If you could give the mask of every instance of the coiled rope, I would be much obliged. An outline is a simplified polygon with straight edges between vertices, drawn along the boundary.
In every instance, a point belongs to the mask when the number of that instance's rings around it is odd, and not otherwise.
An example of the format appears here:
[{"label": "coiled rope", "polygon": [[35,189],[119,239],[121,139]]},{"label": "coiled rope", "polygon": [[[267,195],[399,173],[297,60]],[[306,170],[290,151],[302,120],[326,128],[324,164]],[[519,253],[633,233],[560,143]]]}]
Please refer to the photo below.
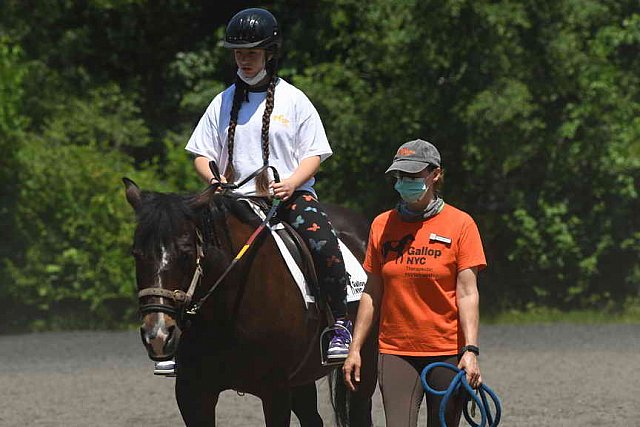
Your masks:
[{"label": "coiled rope", "polygon": [[[439,409],[439,417],[441,426],[446,427],[445,416],[446,406],[452,395],[460,389],[464,394],[464,402],[463,411],[465,418],[470,425],[474,427],[494,427],[498,426],[501,416],[501,405],[500,400],[496,394],[485,384],[481,384],[477,391],[472,388],[468,383],[466,377],[466,372],[449,363],[440,362],[436,362],[426,366],[421,373],[421,378],[422,384],[426,392],[443,397]],[[430,387],[426,379],[429,371],[437,367],[441,367],[449,369],[457,373],[456,375],[446,390],[436,390]],[[468,409],[468,404],[472,400],[480,410],[481,418],[480,424],[477,424],[474,420]],[[495,416],[492,415],[491,408],[487,395],[490,397],[495,408]]]}]

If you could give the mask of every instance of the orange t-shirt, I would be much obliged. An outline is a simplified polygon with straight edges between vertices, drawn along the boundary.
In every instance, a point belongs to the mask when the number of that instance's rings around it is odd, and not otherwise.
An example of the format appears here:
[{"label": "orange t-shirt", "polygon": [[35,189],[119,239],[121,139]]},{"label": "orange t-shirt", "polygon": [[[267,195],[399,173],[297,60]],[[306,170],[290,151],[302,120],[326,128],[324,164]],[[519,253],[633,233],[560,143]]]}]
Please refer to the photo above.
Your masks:
[{"label": "orange t-shirt", "polygon": [[456,293],[457,275],[459,271],[474,267],[483,268],[487,266],[478,229],[472,218],[467,213],[446,204],[440,213],[424,221],[416,222],[404,222],[396,210],[384,212],[375,219],[371,227],[367,252],[363,266],[366,271],[382,277],[384,288],[381,306],[379,344],[381,353],[415,356],[454,355],[464,344],[464,338],[459,327]]}]

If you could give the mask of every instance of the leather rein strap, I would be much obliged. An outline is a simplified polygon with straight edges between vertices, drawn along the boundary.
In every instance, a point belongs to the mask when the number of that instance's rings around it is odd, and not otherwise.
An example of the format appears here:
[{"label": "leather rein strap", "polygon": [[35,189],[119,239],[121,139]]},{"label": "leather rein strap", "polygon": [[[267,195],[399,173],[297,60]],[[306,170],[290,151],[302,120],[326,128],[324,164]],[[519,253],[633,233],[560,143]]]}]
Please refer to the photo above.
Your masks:
[{"label": "leather rein strap", "polygon": [[[209,297],[222,282],[231,270],[247,251],[256,238],[264,229],[268,223],[275,215],[282,200],[274,199],[270,210],[266,217],[251,235],[243,246],[234,258],[230,264],[202,298],[189,309],[185,312],[190,315],[195,315],[200,308]],[[222,183],[219,169],[214,161],[209,161],[209,167],[218,183],[213,185],[218,186],[224,190],[236,189],[242,186],[266,169],[272,169],[275,182],[280,182],[279,174],[275,167],[265,164],[239,183],[235,184]]]},{"label": "leather rein strap", "polygon": [[200,308],[208,298],[221,283],[235,265],[247,251],[256,238],[264,229],[268,223],[274,216],[281,201],[280,199],[274,199],[271,209],[264,220],[254,231],[229,265],[204,296],[187,311],[187,314],[191,315],[195,315]]},{"label": "leather rein strap", "polygon": [[264,165],[255,171],[247,177],[238,183],[223,183],[221,174],[217,165],[214,161],[210,161],[209,164],[210,169],[217,183],[213,184],[224,190],[232,190],[237,189],[241,187],[256,177],[262,172],[266,169],[271,169],[274,177],[275,182],[280,182],[279,172],[274,167],[267,164]]}]

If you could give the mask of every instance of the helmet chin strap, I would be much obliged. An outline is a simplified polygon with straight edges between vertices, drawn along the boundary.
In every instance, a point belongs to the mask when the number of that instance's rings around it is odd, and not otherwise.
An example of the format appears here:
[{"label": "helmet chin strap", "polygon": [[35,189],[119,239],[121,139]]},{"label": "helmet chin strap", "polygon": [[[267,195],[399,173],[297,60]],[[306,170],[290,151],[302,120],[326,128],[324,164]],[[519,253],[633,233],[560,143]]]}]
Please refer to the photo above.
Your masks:
[{"label": "helmet chin strap", "polygon": [[243,80],[247,85],[252,86],[253,86],[259,83],[266,78],[267,74],[266,68],[262,68],[255,76],[251,77],[246,76],[240,68],[238,68],[237,73],[241,80]]}]

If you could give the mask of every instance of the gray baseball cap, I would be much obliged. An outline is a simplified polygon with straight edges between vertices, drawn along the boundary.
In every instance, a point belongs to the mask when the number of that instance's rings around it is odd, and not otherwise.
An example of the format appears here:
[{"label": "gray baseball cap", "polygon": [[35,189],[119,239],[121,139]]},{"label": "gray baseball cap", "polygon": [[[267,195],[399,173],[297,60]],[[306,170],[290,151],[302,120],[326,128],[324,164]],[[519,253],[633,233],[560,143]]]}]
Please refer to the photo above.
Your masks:
[{"label": "gray baseball cap", "polygon": [[387,169],[386,174],[394,172],[416,173],[420,172],[430,165],[440,167],[441,163],[441,157],[439,152],[434,145],[426,141],[420,139],[416,139],[405,143],[399,148],[390,167]]}]

